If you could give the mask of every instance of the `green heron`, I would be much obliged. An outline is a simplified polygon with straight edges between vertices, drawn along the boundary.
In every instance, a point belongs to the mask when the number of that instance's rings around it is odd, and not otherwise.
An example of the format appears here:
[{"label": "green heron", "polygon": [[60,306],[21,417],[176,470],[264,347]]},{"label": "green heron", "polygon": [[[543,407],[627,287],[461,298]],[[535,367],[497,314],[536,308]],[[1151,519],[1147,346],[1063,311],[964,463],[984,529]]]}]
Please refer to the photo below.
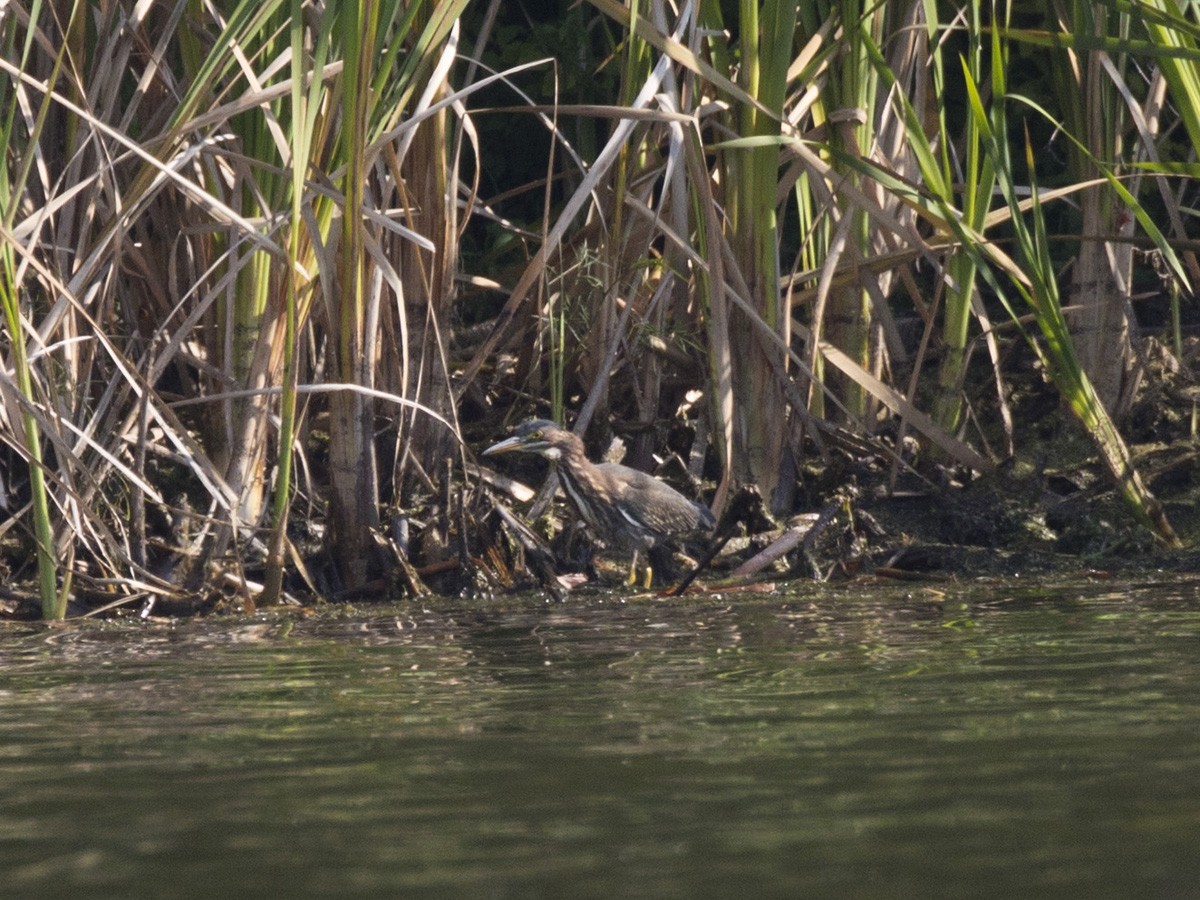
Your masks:
[{"label": "green heron", "polygon": [[[644,472],[616,463],[593,463],[587,459],[583,443],[579,437],[547,420],[535,419],[520,424],[512,436],[486,449],[483,456],[517,451],[534,453],[558,462],[559,478],[570,501],[599,540],[633,552],[627,585],[637,583],[638,555],[643,548],[647,550],[669,538],[712,529],[716,523],[709,509],[688,499],[662,481]],[[653,573],[648,563],[643,584],[649,588]]]}]

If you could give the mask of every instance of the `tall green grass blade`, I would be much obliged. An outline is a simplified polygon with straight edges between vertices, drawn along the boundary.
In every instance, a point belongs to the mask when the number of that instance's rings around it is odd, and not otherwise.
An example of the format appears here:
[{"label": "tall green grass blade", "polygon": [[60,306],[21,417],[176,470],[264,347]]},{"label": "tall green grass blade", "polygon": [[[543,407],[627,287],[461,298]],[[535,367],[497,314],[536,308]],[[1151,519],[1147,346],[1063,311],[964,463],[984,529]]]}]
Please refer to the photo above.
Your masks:
[{"label": "tall green grass blade", "polygon": [[327,30],[323,29],[317,45],[318,55],[310,66],[305,54],[306,40],[302,0],[291,0],[289,29],[291,64],[290,194],[291,200],[288,248],[289,275],[286,279],[278,457],[273,488],[272,531],[268,549],[262,601],[264,605],[274,605],[281,599],[293,474],[293,445],[295,440],[298,372],[296,347],[299,333],[299,297],[310,285],[300,282],[303,265],[304,206],[306,199],[306,174],[313,146],[319,96],[305,90],[305,78],[309,71],[320,70],[328,43]]},{"label": "tall green grass blade", "polygon": [[[1026,162],[1031,181],[1032,203],[1028,226],[1022,216],[1013,216],[1012,226],[1025,277],[1013,279],[1013,284],[1032,311],[1045,344],[1031,342],[1061,394],[1093,439],[1122,497],[1136,516],[1169,544],[1178,545],[1178,540],[1160,505],[1139,478],[1128,449],[1080,365],[1061,305],[1039,194],[1034,180],[1036,169],[1031,142],[1025,137]],[[980,91],[970,71],[963,68],[972,115],[977,118],[983,145],[995,168],[998,186],[1011,208],[1020,208],[1007,140],[1007,59],[1001,28],[996,27],[992,34],[991,110],[985,110]],[[1000,21],[994,5],[993,22]]]},{"label": "tall green grass blade", "polygon": [[[65,43],[54,57],[32,125],[26,134],[18,136],[18,92],[11,89],[5,92],[0,141],[8,156],[0,167],[0,216],[3,222],[3,235],[0,239],[0,304],[10,343],[14,373],[21,402],[22,446],[28,461],[38,590],[44,619],[62,619],[66,613],[69,580],[65,579],[60,592],[58,581],[58,563],[42,447],[41,431],[33,411],[40,401],[34,387],[34,377],[27,349],[26,306],[33,309],[22,282],[27,267],[24,261],[18,262],[13,236],[13,228],[30,174],[38,157],[37,147],[43,132],[69,48]],[[31,7],[21,56],[22,70],[31,58],[43,6],[36,1]],[[16,44],[15,15],[2,19],[9,31],[4,38],[5,45],[12,49]],[[83,14],[81,4],[72,4],[70,21],[64,24],[69,34],[74,18]],[[16,163],[16,176],[10,177],[9,158]]]}]

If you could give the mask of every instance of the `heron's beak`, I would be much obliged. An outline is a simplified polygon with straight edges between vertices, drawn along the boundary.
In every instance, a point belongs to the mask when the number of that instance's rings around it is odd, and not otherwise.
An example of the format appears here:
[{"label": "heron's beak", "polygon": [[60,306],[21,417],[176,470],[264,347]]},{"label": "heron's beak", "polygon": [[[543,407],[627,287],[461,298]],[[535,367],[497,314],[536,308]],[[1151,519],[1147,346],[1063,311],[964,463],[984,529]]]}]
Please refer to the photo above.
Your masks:
[{"label": "heron's beak", "polygon": [[493,445],[483,451],[482,455],[495,455],[510,452],[521,449],[522,439],[520,436],[513,436]]}]

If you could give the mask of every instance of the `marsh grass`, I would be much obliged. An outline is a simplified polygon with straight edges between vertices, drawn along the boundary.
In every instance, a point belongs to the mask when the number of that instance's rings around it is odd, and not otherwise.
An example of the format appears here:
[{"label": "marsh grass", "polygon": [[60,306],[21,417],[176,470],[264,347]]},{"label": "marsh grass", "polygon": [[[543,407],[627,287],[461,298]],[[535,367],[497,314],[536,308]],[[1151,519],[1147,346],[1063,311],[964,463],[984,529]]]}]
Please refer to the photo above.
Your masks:
[{"label": "marsh grass", "polygon": [[[601,47],[583,72],[559,79],[570,60],[530,59],[493,71],[485,62],[509,7],[450,0],[310,4],[304,1],[6,4],[0,11],[0,309],[4,309],[0,412],[8,506],[0,530],[32,551],[12,561],[14,581],[34,584],[44,617],[62,618],[70,598],[91,609],[180,597],[236,596],[243,605],[279,602],[290,594],[368,589],[402,556],[408,581],[458,567],[496,573],[467,518],[479,496],[468,456],[463,409],[482,432],[532,410],[568,413],[599,438],[620,422],[636,464],[648,466],[672,421],[689,428],[718,514],[740,485],[755,484],[780,514],[800,506],[805,460],[831,457],[830,440],[873,448],[892,465],[984,471],[1020,448],[1006,365],[1014,335],[1028,344],[1089,434],[1131,509],[1169,542],[1172,527],[1134,469],[1109,390],[1090,387],[1099,362],[1136,353],[1134,330],[1091,328],[1082,354],[1060,295],[1065,256],[1096,268],[1124,254],[1110,307],[1128,308],[1137,239],[1152,249],[1171,290],[1188,291],[1198,268],[1188,246],[1200,103],[1196,9],[1159,2],[1072,5],[1014,29],[1004,3],[689,3],[590,1],[570,19]],[[1046,54],[1085,93],[1122,106],[1125,144],[1085,106],[1068,115],[1009,90],[1011,49]],[[1030,120],[1060,136],[1080,165],[1040,190],[1039,150],[1025,136]],[[535,183],[493,185],[499,155],[525,150],[534,131],[552,148]],[[469,271],[460,244],[486,224],[498,258],[516,267]],[[1081,235],[1061,209],[1079,198],[1099,204],[1085,231],[1127,209],[1125,230]],[[486,146],[477,121],[487,114],[510,122],[513,145]],[[464,349],[450,347],[459,323],[484,319],[487,333]],[[606,103],[558,96],[581,82],[613,90]],[[489,310],[464,286],[485,284],[499,297]],[[902,336],[901,316],[917,318],[919,341]],[[410,546],[397,536],[411,519],[421,538]],[[918,457],[902,452],[903,434],[917,436]],[[997,399],[979,400],[981,380]]]}]

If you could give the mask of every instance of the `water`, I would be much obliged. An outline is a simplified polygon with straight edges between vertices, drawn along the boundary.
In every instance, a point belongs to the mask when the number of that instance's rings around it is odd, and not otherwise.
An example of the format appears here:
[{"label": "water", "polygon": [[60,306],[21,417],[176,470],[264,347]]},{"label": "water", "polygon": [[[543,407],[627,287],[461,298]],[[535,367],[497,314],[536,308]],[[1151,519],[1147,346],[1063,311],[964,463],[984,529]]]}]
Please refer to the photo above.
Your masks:
[{"label": "water", "polygon": [[807,587],[786,596],[739,596],[670,602],[578,594],[559,606],[535,598],[476,604],[409,604],[219,621],[2,627],[0,644],[0,892],[11,897],[398,897],[1200,897],[1200,583],[1182,581],[1133,585],[1083,579],[1071,584]]}]

